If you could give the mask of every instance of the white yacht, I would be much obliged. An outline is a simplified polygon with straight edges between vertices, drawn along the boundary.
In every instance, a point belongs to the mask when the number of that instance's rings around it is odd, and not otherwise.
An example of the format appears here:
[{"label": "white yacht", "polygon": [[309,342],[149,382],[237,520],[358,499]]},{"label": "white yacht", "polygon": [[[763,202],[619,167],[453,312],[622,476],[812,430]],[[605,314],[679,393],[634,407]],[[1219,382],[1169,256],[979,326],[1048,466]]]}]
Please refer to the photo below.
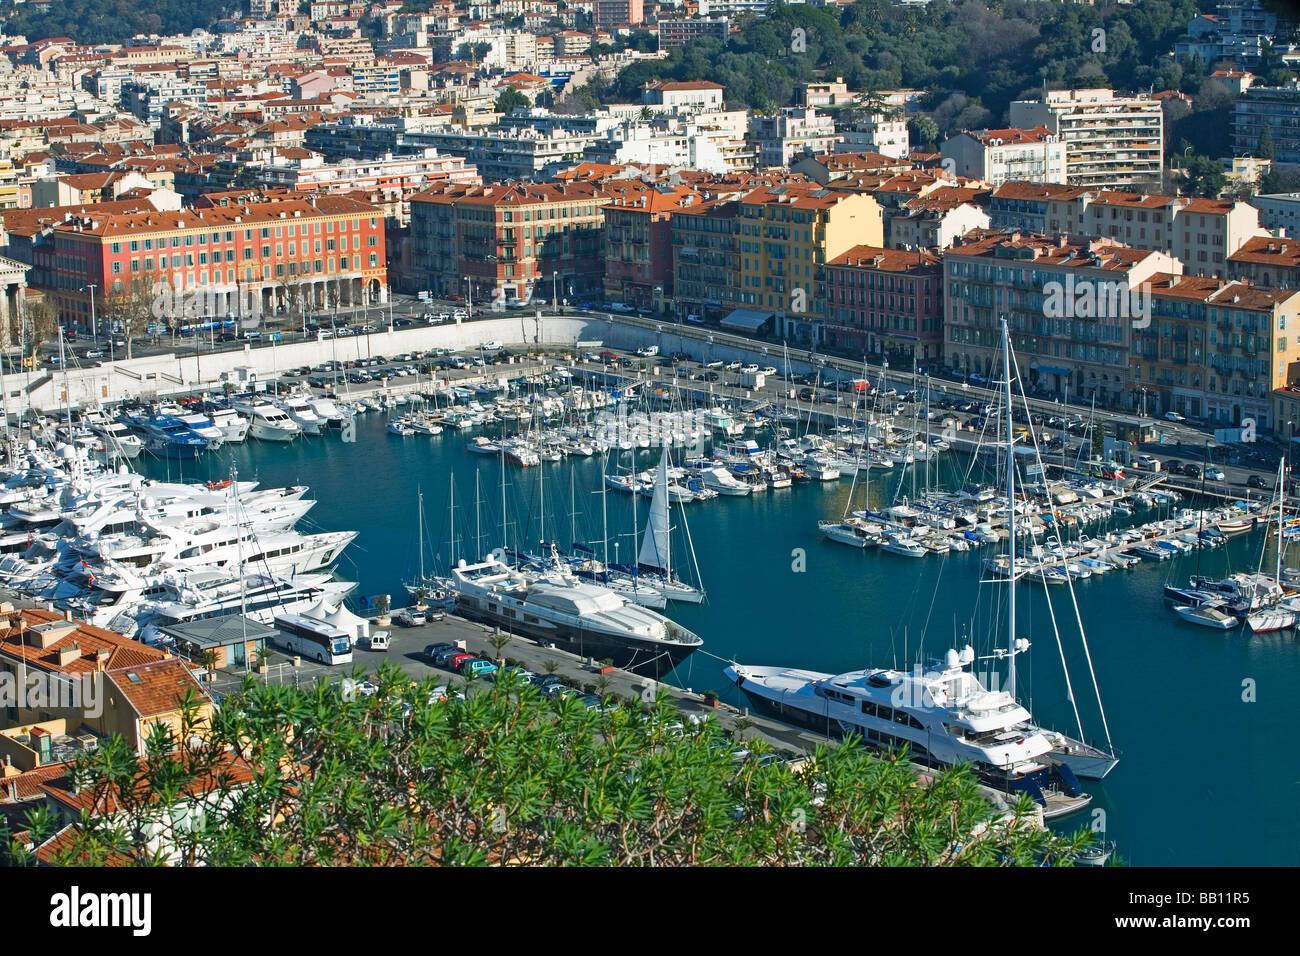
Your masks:
[{"label": "white yacht", "polygon": [[1051,757],[1056,742],[1045,731],[1030,724],[1030,713],[1007,691],[988,691],[967,668],[976,658],[971,647],[948,651],[944,660],[914,671],[862,670],[833,674],[778,667],[752,667],[732,663],[723,673],[742,690],[757,712],[828,736],[859,735],[866,746],[881,748],[908,746],[913,759],[932,767],[968,763],[982,781],[1003,792],[1027,791],[1044,809],[1044,817],[1051,818],[1079,811],[1091,800],[1067,766]]},{"label": "white yacht", "polygon": [[344,407],[335,402],[335,400],[327,396],[309,396],[307,400],[316,416],[325,428],[340,428],[346,420],[352,417]]},{"label": "white yacht", "polygon": [[263,441],[286,442],[292,441],[302,433],[302,429],[282,410],[264,399],[252,399],[236,403],[235,408],[250,419],[250,433],[252,437]]},{"label": "white yacht", "polygon": [[301,430],[305,434],[311,436],[321,435],[323,424],[306,396],[299,394],[284,396],[278,403],[280,409],[286,413]]},{"label": "white yacht", "polygon": [[138,456],[145,446],[140,438],[123,423],[109,419],[101,412],[92,418],[88,416],[87,424],[91,431],[106,443],[106,450],[125,460],[132,460]]},{"label": "white yacht", "polygon": [[585,657],[613,660],[616,666],[661,679],[703,644],[699,636],[648,608],[642,607],[606,587],[585,582],[569,572],[555,555],[552,568],[538,575],[512,569],[504,560],[504,551],[496,550],[484,562],[468,566],[463,560],[451,575],[458,613],[547,644],[553,644]]},{"label": "white yacht", "polygon": [[236,444],[245,442],[249,429],[249,420],[241,416],[233,409],[214,409],[209,415],[215,427],[219,429],[225,442]]}]

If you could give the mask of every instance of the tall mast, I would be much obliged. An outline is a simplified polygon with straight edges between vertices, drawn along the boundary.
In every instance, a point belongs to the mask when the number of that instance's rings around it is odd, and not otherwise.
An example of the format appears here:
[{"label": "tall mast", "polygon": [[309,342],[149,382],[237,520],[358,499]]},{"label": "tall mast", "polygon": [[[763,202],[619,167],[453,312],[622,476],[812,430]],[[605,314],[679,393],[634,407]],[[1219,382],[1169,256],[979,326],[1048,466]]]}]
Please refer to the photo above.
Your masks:
[{"label": "tall mast", "polygon": [[423,547],[424,543],[423,530],[423,502],[422,489],[417,486],[418,520],[418,540],[417,545],[419,556],[419,580],[422,587],[425,577],[425,573],[423,557]]},{"label": "tall mast", "polygon": [[607,508],[607,493],[608,485],[606,479],[606,468],[608,460],[608,450],[602,461],[602,481],[601,485],[602,505],[602,527],[603,559],[605,567],[608,568],[608,541]]},{"label": "tall mast", "polygon": [[454,567],[456,563],[456,544],[454,510],[454,478],[449,474],[449,509],[451,563]]},{"label": "tall mast", "polygon": [[476,466],[475,495],[475,516],[476,524],[475,547],[475,562],[481,560],[482,554],[481,515],[480,503],[481,505],[480,488],[480,472]]},{"label": "tall mast", "polygon": [[503,439],[500,446],[501,474],[501,497],[502,515],[501,546],[504,548],[508,546],[506,534],[507,530],[506,505],[506,497],[505,478],[506,474],[505,465],[505,451],[504,441]]},{"label": "tall mast", "polygon": [[1004,315],[1001,321],[1004,356],[1006,436],[1007,444],[1007,482],[1009,513],[1008,518],[1010,565],[1008,612],[1008,650],[1010,658],[1009,669],[1009,693],[1014,699],[1016,671],[1015,667],[1016,585],[1016,541],[1013,425],[1009,329]]}]

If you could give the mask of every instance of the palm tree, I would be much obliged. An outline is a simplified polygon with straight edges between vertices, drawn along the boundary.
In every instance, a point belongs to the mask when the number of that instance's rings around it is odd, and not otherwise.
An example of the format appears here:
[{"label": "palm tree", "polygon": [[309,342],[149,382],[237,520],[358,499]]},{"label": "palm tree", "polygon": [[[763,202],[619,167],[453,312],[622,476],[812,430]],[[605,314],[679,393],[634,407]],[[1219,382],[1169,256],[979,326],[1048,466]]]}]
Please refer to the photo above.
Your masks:
[{"label": "palm tree", "polygon": [[502,655],[502,651],[513,639],[513,635],[507,632],[497,631],[488,638],[488,642],[493,648],[496,656],[499,660]]},{"label": "palm tree", "polygon": [[606,698],[612,683],[611,679],[606,675],[601,674],[594,683],[597,693],[602,699]]},{"label": "palm tree", "polygon": [[555,673],[559,666],[559,662],[552,659],[548,659],[543,662],[543,670],[549,675]]}]

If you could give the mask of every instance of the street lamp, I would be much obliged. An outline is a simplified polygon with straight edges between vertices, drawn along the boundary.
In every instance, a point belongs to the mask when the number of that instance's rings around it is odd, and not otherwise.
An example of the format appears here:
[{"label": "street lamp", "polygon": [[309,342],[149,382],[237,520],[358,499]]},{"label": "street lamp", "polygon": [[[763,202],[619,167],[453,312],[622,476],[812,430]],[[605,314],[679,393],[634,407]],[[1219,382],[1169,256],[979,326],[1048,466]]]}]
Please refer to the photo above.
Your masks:
[{"label": "street lamp", "polygon": [[553,292],[551,304],[553,312],[557,310],[558,300],[558,271],[554,269],[552,273],[553,287]]},{"label": "street lamp", "polygon": [[470,276],[464,276],[463,278],[467,285],[467,307],[466,311],[472,313],[472,281]]}]

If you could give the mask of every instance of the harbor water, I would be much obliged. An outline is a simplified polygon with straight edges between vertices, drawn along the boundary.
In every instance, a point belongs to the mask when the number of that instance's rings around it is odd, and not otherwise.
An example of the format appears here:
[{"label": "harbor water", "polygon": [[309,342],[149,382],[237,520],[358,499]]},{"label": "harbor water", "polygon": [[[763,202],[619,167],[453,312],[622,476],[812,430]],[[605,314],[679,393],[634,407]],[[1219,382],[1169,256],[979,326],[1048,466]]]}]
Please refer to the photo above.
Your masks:
[{"label": "harbor water", "polygon": [[[1295,812],[1300,745],[1290,719],[1300,678],[1300,646],[1292,630],[1253,636],[1244,627],[1225,633],[1185,624],[1169,612],[1161,588],[1198,572],[1217,575],[1259,567],[1262,531],[1232,538],[1226,546],[1074,582],[1074,589],[1111,735],[1123,759],[1103,782],[1084,781],[1095,797],[1090,808],[1060,825],[1102,827],[1126,860],[1136,866],[1300,865],[1300,819]],[[674,565],[690,580],[697,562],[707,597],[703,605],[670,604],[667,614],[702,636],[705,645],[680,668],[674,682],[699,692],[712,689],[733,705],[746,703],[721,674],[725,661],[785,665],[830,672],[870,667],[911,667],[970,643],[981,658],[1006,643],[1006,585],[979,582],[992,546],[916,559],[837,545],[820,536],[816,521],[841,517],[852,483],[839,480],[673,507]],[[223,448],[196,461],[137,460],[137,468],[150,477],[183,480],[254,479],[266,486],[307,483],[317,504],[300,529],[360,531],[339,567],[339,575],[359,582],[358,595],[390,594],[395,608],[407,602],[404,584],[419,574],[418,497],[424,494],[425,571],[445,574],[452,558],[474,559],[502,543],[502,469],[499,457],[469,454],[465,431],[401,438],[386,433],[384,415],[360,415],[352,443],[335,433],[282,445],[253,442]],[[647,500],[615,491],[601,495],[601,456],[505,470],[506,543],[533,552],[543,538],[567,548],[573,538],[626,563],[639,545],[632,512],[644,523]],[[1025,580],[1018,587],[1018,636],[1030,639],[1033,649],[1017,658],[1016,692],[1041,724],[1079,736],[1060,662],[1064,653],[1086,740],[1105,740],[1069,587],[1050,588]],[[979,659],[973,669],[1006,687],[1005,664]],[[899,479],[873,472],[872,502]],[[637,470],[657,463],[658,451],[641,450]],[[962,458],[933,466],[954,473]],[[633,452],[611,461],[627,471]],[[1156,517],[1139,511],[1129,523]]]}]

